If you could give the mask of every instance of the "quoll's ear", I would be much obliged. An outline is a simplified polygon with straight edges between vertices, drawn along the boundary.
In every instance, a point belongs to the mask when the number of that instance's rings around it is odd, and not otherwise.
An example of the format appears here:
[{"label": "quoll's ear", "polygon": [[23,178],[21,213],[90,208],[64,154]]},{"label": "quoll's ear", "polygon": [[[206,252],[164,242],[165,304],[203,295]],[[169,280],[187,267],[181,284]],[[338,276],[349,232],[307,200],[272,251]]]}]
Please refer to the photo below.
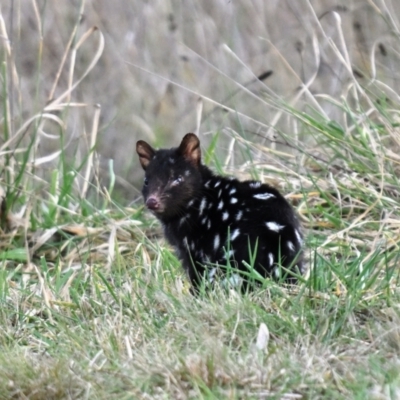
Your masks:
[{"label": "quoll's ear", "polygon": [[184,136],[179,147],[179,151],[183,156],[186,159],[192,163],[196,166],[200,163],[201,159],[201,155],[200,142],[197,136],[193,133],[189,133]]},{"label": "quoll's ear", "polygon": [[155,154],[155,150],[147,143],[145,141],[139,140],[136,144],[136,151],[139,156],[139,160],[143,169],[146,170],[150,162],[154,156]]}]

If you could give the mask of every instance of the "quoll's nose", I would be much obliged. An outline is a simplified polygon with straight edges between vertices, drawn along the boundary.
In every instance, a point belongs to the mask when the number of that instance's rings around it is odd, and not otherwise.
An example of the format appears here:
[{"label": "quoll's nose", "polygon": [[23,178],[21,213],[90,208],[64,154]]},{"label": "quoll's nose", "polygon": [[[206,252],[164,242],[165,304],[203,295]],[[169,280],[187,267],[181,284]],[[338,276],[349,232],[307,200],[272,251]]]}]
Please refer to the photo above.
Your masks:
[{"label": "quoll's nose", "polygon": [[157,210],[159,208],[160,204],[158,200],[153,196],[152,196],[147,199],[146,204],[147,208],[151,210]]}]

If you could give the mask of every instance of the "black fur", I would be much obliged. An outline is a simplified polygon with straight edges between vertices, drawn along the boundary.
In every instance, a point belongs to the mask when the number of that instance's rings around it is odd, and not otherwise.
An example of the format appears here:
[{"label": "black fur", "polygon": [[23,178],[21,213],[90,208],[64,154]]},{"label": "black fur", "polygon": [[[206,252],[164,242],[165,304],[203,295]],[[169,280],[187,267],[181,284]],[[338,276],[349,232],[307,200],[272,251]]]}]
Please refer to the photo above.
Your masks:
[{"label": "black fur", "polygon": [[167,240],[174,246],[196,292],[203,276],[212,282],[221,273],[221,268],[216,268],[217,265],[226,266],[228,262],[239,270],[248,271],[248,267],[242,261],[253,265],[255,270],[263,276],[276,276],[278,272],[282,273],[280,266],[290,270],[284,279],[292,284],[296,279],[289,272],[302,273],[303,265],[301,258],[302,236],[300,226],[292,208],[282,195],[274,188],[256,181],[241,181],[214,175],[201,161],[200,142],[195,134],[186,134],[178,148],[155,150],[144,141],[137,141],[137,151],[142,166],[145,171],[145,181],[142,192],[146,205],[162,223]]}]

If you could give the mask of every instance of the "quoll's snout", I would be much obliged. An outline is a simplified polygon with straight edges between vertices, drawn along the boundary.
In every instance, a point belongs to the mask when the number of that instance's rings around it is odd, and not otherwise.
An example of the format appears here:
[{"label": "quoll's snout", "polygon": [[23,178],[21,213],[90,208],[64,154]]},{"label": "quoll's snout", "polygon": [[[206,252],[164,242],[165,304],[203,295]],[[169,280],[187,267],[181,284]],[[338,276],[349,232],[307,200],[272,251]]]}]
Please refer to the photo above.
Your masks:
[{"label": "quoll's snout", "polygon": [[147,208],[153,211],[157,211],[160,207],[160,202],[155,196],[151,196],[147,199],[146,204]]}]

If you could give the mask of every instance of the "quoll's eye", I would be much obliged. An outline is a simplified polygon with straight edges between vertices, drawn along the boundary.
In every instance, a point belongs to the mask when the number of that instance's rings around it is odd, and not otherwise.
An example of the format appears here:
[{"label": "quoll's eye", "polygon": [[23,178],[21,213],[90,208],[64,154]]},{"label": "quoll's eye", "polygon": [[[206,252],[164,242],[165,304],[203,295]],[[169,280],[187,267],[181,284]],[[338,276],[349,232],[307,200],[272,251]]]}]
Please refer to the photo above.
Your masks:
[{"label": "quoll's eye", "polygon": [[147,186],[149,182],[148,178],[146,176],[144,179],[144,185]]},{"label": "quoll's eye", "polygon": [[173,180],[172,184],[171,184],[172,186],[176,186],[180,185],[183,181],[183,177],[181,176],[180,175],[177,179]]}]

